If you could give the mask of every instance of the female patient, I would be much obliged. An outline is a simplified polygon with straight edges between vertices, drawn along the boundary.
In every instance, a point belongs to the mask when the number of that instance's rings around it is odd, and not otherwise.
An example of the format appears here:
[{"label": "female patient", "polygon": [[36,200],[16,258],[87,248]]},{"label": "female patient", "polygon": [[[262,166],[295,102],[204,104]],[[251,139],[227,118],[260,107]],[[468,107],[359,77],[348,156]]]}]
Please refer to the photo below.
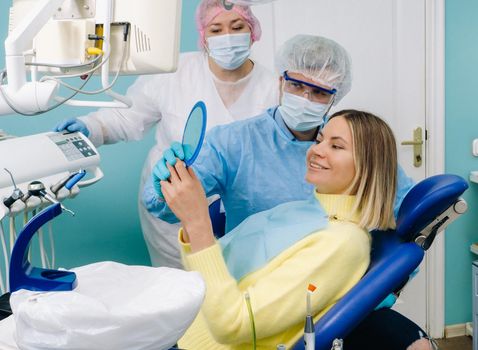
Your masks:
[{"label": "female patient", "polygon": [[[183,228],[179,234],[185,267],[189,269],[200,271],[207,284],[207,292],[200,314],[179,344],[184,349],[250,349],[255,335],[258,349],[274,349],[279,342],[291,347],[302,334],[306,310],[305,298],[308,284],[314,284],[318,289],[312,296],[312,308],[316,321],[331,306],[358,282],[368,267],[371,243],[368,230],[394,228],[393,204],[395,196],[397,164],[396,145],[392,132],[385,122],[370,113],[351,110],[335,113],[318,135],[316,144],[309,148],[306,159],[306,180],[317,188],[310,201],[300,201],[282,204],[270,210],[253,215],[224,237],[224,242],[215,241],[208,212],[208,204],[201,185],[191,168],[186,169],[180,160],[172,169],[170,181],[161,183],[164,196],[170,207],[181,221]],[[250,327],[254,319],[255,331]]]}]

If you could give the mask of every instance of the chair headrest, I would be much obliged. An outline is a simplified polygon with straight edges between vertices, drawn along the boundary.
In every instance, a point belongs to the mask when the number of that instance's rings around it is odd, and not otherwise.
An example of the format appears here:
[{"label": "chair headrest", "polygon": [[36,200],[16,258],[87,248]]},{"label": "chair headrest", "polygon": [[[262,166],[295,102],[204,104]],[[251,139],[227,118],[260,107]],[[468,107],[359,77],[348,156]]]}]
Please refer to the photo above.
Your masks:
[{"label": "chair headrest", "polygon": [[416,235],[439,215],[457,201],[459,197],[468,187],[467,182],[460,176],[449,174],[442,174],[429,177],[416,184],[406,195],[399,209],[396,232],[402,239],[409,240],[413,239]]}]

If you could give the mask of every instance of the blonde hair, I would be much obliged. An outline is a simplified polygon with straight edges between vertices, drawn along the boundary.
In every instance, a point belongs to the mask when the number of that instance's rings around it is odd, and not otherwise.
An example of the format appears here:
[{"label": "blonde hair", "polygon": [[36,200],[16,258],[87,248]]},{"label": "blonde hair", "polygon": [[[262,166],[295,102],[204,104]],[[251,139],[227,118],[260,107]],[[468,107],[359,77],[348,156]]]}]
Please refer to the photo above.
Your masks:
[{"label": "blonde hair", "polygon": [[349,188],[350,192],[356,194],[356,200],[353,210],[359,213],[361,218],[359,225],[369,230],[378,229],[382,230],[395,228],[394,206],[397,182],[397,170],[398,164],[396,142],[392,131],[385,121],[370,113],[354,110],[342,110],[332,115],[329,120],[339,116],[344,117],[350,127],[353,140],[353,153],[356,171],[355,176]]}]

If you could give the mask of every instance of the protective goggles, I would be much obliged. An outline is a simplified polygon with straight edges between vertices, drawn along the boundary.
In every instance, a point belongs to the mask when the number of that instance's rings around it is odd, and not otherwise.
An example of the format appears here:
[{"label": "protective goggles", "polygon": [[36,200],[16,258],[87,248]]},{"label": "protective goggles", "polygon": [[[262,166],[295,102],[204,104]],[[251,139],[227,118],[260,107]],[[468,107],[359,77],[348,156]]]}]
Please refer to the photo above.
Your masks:
[{"label": "protective goggles", "polygon": [[302,96],[306,93],[308,94],[308,98],[310,101],[322,103],[329,103],[338,90],[334,89],[327,89],[323,87],[307,82],[292,78],[287,74],[287,71],[284,71],[283,77],[285,81],[284,88],[287,92],[297,95]]}]

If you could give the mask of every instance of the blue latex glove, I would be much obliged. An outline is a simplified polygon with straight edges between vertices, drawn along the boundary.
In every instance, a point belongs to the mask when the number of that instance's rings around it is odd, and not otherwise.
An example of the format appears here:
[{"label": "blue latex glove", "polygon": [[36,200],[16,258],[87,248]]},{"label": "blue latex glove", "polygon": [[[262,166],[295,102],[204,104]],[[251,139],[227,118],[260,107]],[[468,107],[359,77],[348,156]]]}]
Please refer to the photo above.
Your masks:
[{"label": "blue latex glove", "polygon": [[397,299],[397,296],[393,293],[391,293],[374,309],[377,310],[384,308],[391,308],[395,303]]},{"label": "blue latex glove", "polygon": [[87,127],[85,123],[80,120],[76,118],[71,118],[63,121],[56,126],[54,130],[55,131],[59,132],[65,130],[72,132],[76,132],[78,131],[82,133],[87,137],[91,134]]},{"label": "blue latex glove", "polygon": [[158,194],[160,198],[164,199],[162,194],[160,181],[166,181],[171,175],[168,169],[166,164],[168,163],[173,167],[176,163],[176,159],[184,160],[184,152],[182,144],[175,141],[171,143],[170,148],[166,149],[163,153],[163,157],[157,162],[153,169],[152,173],[153,181],[153,185],[157,194]]},{"label": "blue latex glove", "polygon": [[[398,298],[398,297],[395,293],[391,293],[374,309],[377,310],[378,310],[382,308],[391,308],[395,303]],[[409,281],[417,275],[419,271],[419,270],[418,266],[409,276],[408,281]]]}]

